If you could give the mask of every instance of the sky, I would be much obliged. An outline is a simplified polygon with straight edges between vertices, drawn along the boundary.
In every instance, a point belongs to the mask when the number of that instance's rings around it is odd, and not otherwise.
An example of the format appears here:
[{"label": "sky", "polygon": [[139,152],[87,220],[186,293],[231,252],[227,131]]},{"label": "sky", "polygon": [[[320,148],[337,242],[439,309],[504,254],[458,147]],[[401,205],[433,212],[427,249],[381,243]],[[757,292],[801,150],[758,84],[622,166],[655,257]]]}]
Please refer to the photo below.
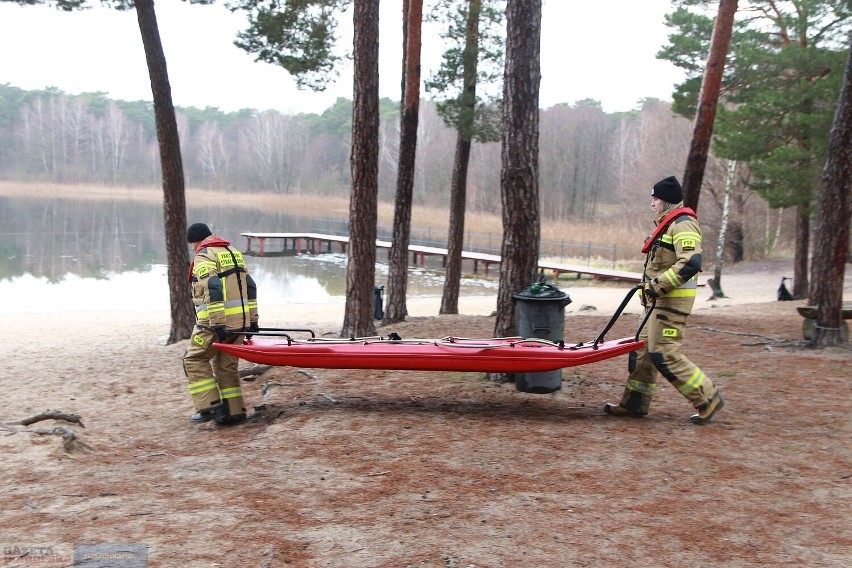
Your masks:
[{"label": "sky", "polygon": [[[664,24],[664,14],[671,9],[669,0],[543,0],[540,107],[589,99],[599,100],[607,113],[636,109],[642,99],[651,97],[669,101],[675,85],[684,79],[682,72],[669,63],[655,59],[655,55],[666,42],[670,31]],[[0,1],[0,83],[28,90],[55,87],[66,93],[102,92],[111,98],[123,100],[153,100],[135,11],[121,12],[98,7],[82,12],[63,12],[41,6],[22,6]],[[254,61],[253,57],[232,44],[237,32],[245,28],[245,15],[230,13],[221,2],[212,6],[193,5],[177,0],[161,0],[155,5],[175,106],[214,107],[226,112],[247,108],[262,110],[274,109],[286,113],[321,113],[339,97],[352,98],[351,66],[342,67],[339,79],[321,93],[297,89],[295,82],[282,68]],[[401,64],[401,0],[381,0],[379,96],[399,100]],[[421,76],[425,79],[440,65],[441,41],[434,26],[427,26],[424,31]],[[341,48],[352,51],[351,17],[342,18],[338,30]]]}]

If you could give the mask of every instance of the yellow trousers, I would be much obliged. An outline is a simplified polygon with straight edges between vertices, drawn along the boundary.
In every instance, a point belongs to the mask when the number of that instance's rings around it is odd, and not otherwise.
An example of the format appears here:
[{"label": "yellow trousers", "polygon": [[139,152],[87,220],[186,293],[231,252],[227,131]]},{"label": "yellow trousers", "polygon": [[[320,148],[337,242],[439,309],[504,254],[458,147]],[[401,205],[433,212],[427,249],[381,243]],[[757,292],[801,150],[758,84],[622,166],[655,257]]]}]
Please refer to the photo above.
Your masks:
[{"label": "yellow trousers", "polygon": [[684,355],[680,352],[685,338],[686,315],[657,307],[640,334],[640,339],[646,340],[646,346],[630,354],[628,366],[629,374],[622,399],[621,405],[636,413],[647,414],[656,389],[657,375],[662,374],[696,409],[705,404],[716,394],[717,389],[712,380]]},{"label": "yellow trousers", "polygon": [[[238,368],[239,359],[216,349],[212,345],[216,340],[215,333],[210,330],[196,327],[189,341],[183,361],[191,399],[197,411],[211,410],[222,404],[227,404],[227,415],[233,416],[245,412],[243,394],[239,381]],[[234,343],[242,343],[244,336],[235,336]]]}]

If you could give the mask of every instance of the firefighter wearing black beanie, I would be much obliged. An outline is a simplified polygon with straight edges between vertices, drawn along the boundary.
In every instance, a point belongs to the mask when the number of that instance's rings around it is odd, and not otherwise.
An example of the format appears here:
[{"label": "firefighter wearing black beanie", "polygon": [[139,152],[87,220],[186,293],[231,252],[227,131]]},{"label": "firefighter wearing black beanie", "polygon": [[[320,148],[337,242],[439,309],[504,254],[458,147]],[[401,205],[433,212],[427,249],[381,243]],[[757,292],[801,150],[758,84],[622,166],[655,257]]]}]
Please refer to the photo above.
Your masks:
[{"label": "firefighter wearing black beanie", "polygon": [[203,241],[206,238],[212,235],[210,228],[204,223],[195,223],[190,225],[187,231],[187,242],[191,243]]},{"label": "firefighter wearing black beanie", "polygon": [[676,204],[681,202],[683,198],[683,191],[681,185],[674,176],[669,176],[656,183],[653,187],[651,195],[666,202]]},{"label": "firefighter wearing black beanie", "polygon": [[670,384],[691,403],[697,412],[689,418],[693,424],[706,425],[724,405],[724,399],[712,379],[681,352],[686,328],[686,321],[694,305],[697,289],[697,278],[701,268],[702,235],[700,226],[693,210],[682,206],[683,191],[676,178],[670,175],[653,185],[651,207],[655,213],[656,230],[646,241],[642,249],[647,255],[643,271],[641,295],[648,319],[639,336],[647,345],[629,354],[628,375],[621,402],[617,404],[607,403],[604,409],[606,413],[615,416],[638,417],[647,415],[656,390],[658,374],[664,376]]},{"label": "firefighter wearing black beanie", "polygon": [[242,343],[247,332],[258,332],[257,287],[249,271],[242,253],[231,246],[230,242],[212,233],[205,223],[194,223],[187,229],[187,241],[193,246],[194,254],[189,275],[197,322],[184,355],[184,370],[188,380],[189,393],[196,411],[189,421],[199,424],[213,420],[218,427],[243,423],[247,417],[238,371],[238,358],[218,350],[213,343]]}]

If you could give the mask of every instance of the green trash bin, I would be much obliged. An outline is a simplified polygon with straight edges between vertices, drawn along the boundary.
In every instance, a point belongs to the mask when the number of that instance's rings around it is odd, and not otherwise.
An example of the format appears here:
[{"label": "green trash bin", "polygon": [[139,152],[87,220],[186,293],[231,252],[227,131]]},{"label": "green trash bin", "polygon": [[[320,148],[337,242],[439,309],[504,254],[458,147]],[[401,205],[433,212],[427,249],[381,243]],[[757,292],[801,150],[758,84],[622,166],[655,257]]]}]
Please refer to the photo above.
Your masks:
[{"label": "green trash bin", "polygon": [[[516,335],[526,338],[537,338],[556,342],[564,340],[564,308],[572,302],[567,293],[560,291],[556,286],[540,281],[513,295],[513,299],[515,303]],[[518,391],[530,393],[543,394],[551,393],[561,389],[562,369],[551,371],[527,373],[515,373],[515,384]]]}]

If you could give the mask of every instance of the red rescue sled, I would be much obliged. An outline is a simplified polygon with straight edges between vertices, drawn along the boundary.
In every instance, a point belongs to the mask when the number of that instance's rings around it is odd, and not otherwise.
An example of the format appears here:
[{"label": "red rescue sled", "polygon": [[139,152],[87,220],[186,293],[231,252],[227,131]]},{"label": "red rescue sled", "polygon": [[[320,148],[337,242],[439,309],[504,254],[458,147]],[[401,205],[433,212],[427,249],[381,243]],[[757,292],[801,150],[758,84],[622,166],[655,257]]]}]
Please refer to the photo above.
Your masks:
[{"label": "red rescue sled", "polygon": [[[310,329],[265,328],[255,332],[240,332],[249,337],[243,344],[213,343],[217,349],[248,361],[261,364],[312,368],[487,372],[494,373],[526,373],[551,371],[563,368],[594,363],[634,351],[646,345],[639,338],[639,333],[650,315],[653,306],[648,310],[634,337],[605,341],[604,337],[621,313],[635,291],[635,286],[628,294],[605,328],[594,341],[573,344],[521,337],[477,339],[450,337],[439,339],[403,339],[393,334],[388,337],[353,338],[348,340],[316,338]],[[307,332],[312,336],[306,339],[295,339],[287,332]]]},{"label": "red rescue sled", "polygon": [[261,364],[312,368],[490,372],[497,373],[541,372],[601,361],[639,349],[645,343],[634,338],[627,338],[597,343],[583,343],[569,346],[541,339],[505,338],[481,339],[456,338],[397,340],[378,337],[346,340],[313,338],[307,339],[253,337],[244,344],[215,343],[215,348],[245,360]]}]

